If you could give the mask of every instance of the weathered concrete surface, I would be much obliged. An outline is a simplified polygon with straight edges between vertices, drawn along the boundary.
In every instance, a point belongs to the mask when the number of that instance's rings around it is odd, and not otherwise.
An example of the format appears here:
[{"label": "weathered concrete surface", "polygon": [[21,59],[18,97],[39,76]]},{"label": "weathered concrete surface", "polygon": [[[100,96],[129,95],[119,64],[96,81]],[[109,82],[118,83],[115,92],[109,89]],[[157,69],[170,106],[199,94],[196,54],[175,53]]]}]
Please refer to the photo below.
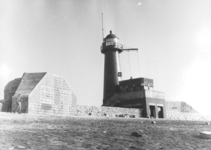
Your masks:
[{"label": "weathered concrete surface", "polygon": [[48,73],[47,73],[39,83],[33,90],[29,95],[29,104],[28,113],[35,114],[42,114],[51,115],[53,114],[58,115],[58,114],[62,115],[66,115],[68,116],[72,114],[72,108],[76,107],[77,99],[76,101],[76,96],[70,87],[70,86],[67,81],[63,77],[56,75]]},{"label": "weathered concrete surface", "polygon": [[166,114],[167,116],[166,117],[167,119],[180,120],[211,120],[211,116],[199,114],[197,113],[187,113],[179,112],[167,111]]},{"label": "weathered concrete surface", "polygon": [[[210,149],[211,143],[209,139],[203,139],[199,136],[201,131],[211,131],[211,126],[206,125],[203,121],[192,121],[160,120],[156,120],[156,124],[151,124],[151,119],[131,119],[119,118],[97,117],[65,117],[24,115],[0,113],[0,127],[1,131],[0,138],[0,150],[18,150],[22,149],[35,150],[95,150],[99,149],[102,150],[130,150],[134,149],[147,150],[190,150],[194,149],[201,150]],[[141,135],[136,137],[131,135],[132,133],[141,130],[142,137]]]},{"label": "weathered concrete surface", "polygon": [[52,115],[50,114],[61,115],[66,115],[68,116],[73,114],[75,110],[71,108],[76,107],[77,100],[75,95],[71,89],[67,81],[63,77],[44,72],[36,73],[24,73],[22,78],[16,79],[8,83],[5,89],[5,98],[3,104],[3,111],[15,112],[18,105],[17,100],[21,101],[21,113],[41,114]]},{"label": "weathered concrete surface", "polygon": [[16,78],[18,79],[15,79],[11,81],[5,86],[4,93],[4,99],[2,103],[2,111],[5,112],[11,112],[12,102],[12,98],[14,95],[21,81],[21,78]]},{"label": "weathered concrete surface", "polygon": [[185,102],[179,101],[167,101],[165,102],[166,106],[166,111],[180,112],[189,113],[198,113],[195,109]]},{"label": "weathered concrete surface", "polygon": [[22,95],[29,95],[32,91],[42,79],[46,74],[46,72],[42,72],[40,73],[24,73],[20,84],[19,85],[15,93],[15,95],[21,94]]}]

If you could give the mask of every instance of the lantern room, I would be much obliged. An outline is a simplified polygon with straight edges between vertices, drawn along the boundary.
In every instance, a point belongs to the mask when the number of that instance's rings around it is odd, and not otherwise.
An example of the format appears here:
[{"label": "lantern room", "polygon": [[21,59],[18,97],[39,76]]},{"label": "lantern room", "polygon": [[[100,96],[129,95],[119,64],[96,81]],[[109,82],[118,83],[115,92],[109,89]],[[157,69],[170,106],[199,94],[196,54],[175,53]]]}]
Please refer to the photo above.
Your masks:
[{"label": "lantern room", "polygon": [[119,44],[119,39],[114,33],[113,35],[111,30],[110,33],[110,34],[106,36],[106,39],[105,37],[103,43],[101,47],[101,52],[104,53],[107,51],[106,49],[114,48],[116,50],[114,51],[122,52],[123,46],[122,44]]},{"label": "lantern room", "polygon": [[115,45],[119,42],[119,40],[117,36],[111,33],[113,32],[111,30],[109,35],[107,35],[106,39],[105,37],[105,42],[106,46]]}]

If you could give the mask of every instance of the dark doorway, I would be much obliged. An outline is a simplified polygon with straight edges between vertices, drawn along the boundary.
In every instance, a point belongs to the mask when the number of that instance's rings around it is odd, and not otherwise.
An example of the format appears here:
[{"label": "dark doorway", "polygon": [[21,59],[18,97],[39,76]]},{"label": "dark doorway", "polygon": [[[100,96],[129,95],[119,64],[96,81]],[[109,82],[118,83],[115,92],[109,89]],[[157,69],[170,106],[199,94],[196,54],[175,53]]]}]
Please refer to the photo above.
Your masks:
[{"label": "dark doorway", "polygon": [[163,110],[163,106],[158,106],[158,118],[164,118]]},{"label": "dark doorway", "polygon": [[156,115],[155,106],[151,105],[150,106],[150,118],[156,118]]}]

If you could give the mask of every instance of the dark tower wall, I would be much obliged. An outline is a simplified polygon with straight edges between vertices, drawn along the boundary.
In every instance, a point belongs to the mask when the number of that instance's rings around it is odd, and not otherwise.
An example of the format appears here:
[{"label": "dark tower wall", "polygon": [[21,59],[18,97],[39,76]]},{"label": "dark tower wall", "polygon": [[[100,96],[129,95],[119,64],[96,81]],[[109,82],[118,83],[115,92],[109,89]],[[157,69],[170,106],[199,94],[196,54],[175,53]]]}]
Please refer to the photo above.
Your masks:
[{"label": "dark tower wall", "polygon": [[118,78],[117,73],[118,75],[118,66],[117,68],[118,63],[118,59],[117,58],[118,52],[117,52],[111,48],[106,51],[108,52],[105,52],[105,56],[104,73],[104,89],[103,104],[105,104],[106,100],[107,100],[113,96],[116,92],[116,89],[119,84]]}]

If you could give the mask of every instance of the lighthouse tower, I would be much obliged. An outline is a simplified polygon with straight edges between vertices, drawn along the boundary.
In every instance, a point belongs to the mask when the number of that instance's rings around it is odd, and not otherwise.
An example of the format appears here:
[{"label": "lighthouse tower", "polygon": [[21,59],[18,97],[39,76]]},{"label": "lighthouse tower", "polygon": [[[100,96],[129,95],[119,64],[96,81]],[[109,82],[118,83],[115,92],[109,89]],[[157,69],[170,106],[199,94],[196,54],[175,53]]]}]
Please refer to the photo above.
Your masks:
[{"label": "lighthouse tower", "polygon": [[117,36],[111,33],[113,32],[111,31],[110,30],[110,34],[105,37],[101,47],[101,52],[105,55],[104,66],[104,88],[103,101],[103,105],[105,105],[106,101],[110,98],[117,92],[117,88],[119,84],[119,81],[121,77],[120,67],[119,66],[119,52],[120,54],[123,50],[122,51],[123,47],[120,43],[119,45],[119,40]]},{"label": "lighthouse tower", "polygon": [[119,64],[119,54],[124,51],[134,51],[132,50],[138,51],[138,48],[125,48],[119,41],[118,37],[110,32],[111,33],[105,37],[103,41],[101,48],[101,52],[105,55],[104,74],[104,89],[103,102],[103,106],[113,107],[132,108],[138,108],[140,111],[140,116],[142,117],[165,118],[166,114],[165,103],[165,97],[164,92],[154,90],[153,79],[143,78],[131,78],[127,80],[121,80],[121,74]]}]

